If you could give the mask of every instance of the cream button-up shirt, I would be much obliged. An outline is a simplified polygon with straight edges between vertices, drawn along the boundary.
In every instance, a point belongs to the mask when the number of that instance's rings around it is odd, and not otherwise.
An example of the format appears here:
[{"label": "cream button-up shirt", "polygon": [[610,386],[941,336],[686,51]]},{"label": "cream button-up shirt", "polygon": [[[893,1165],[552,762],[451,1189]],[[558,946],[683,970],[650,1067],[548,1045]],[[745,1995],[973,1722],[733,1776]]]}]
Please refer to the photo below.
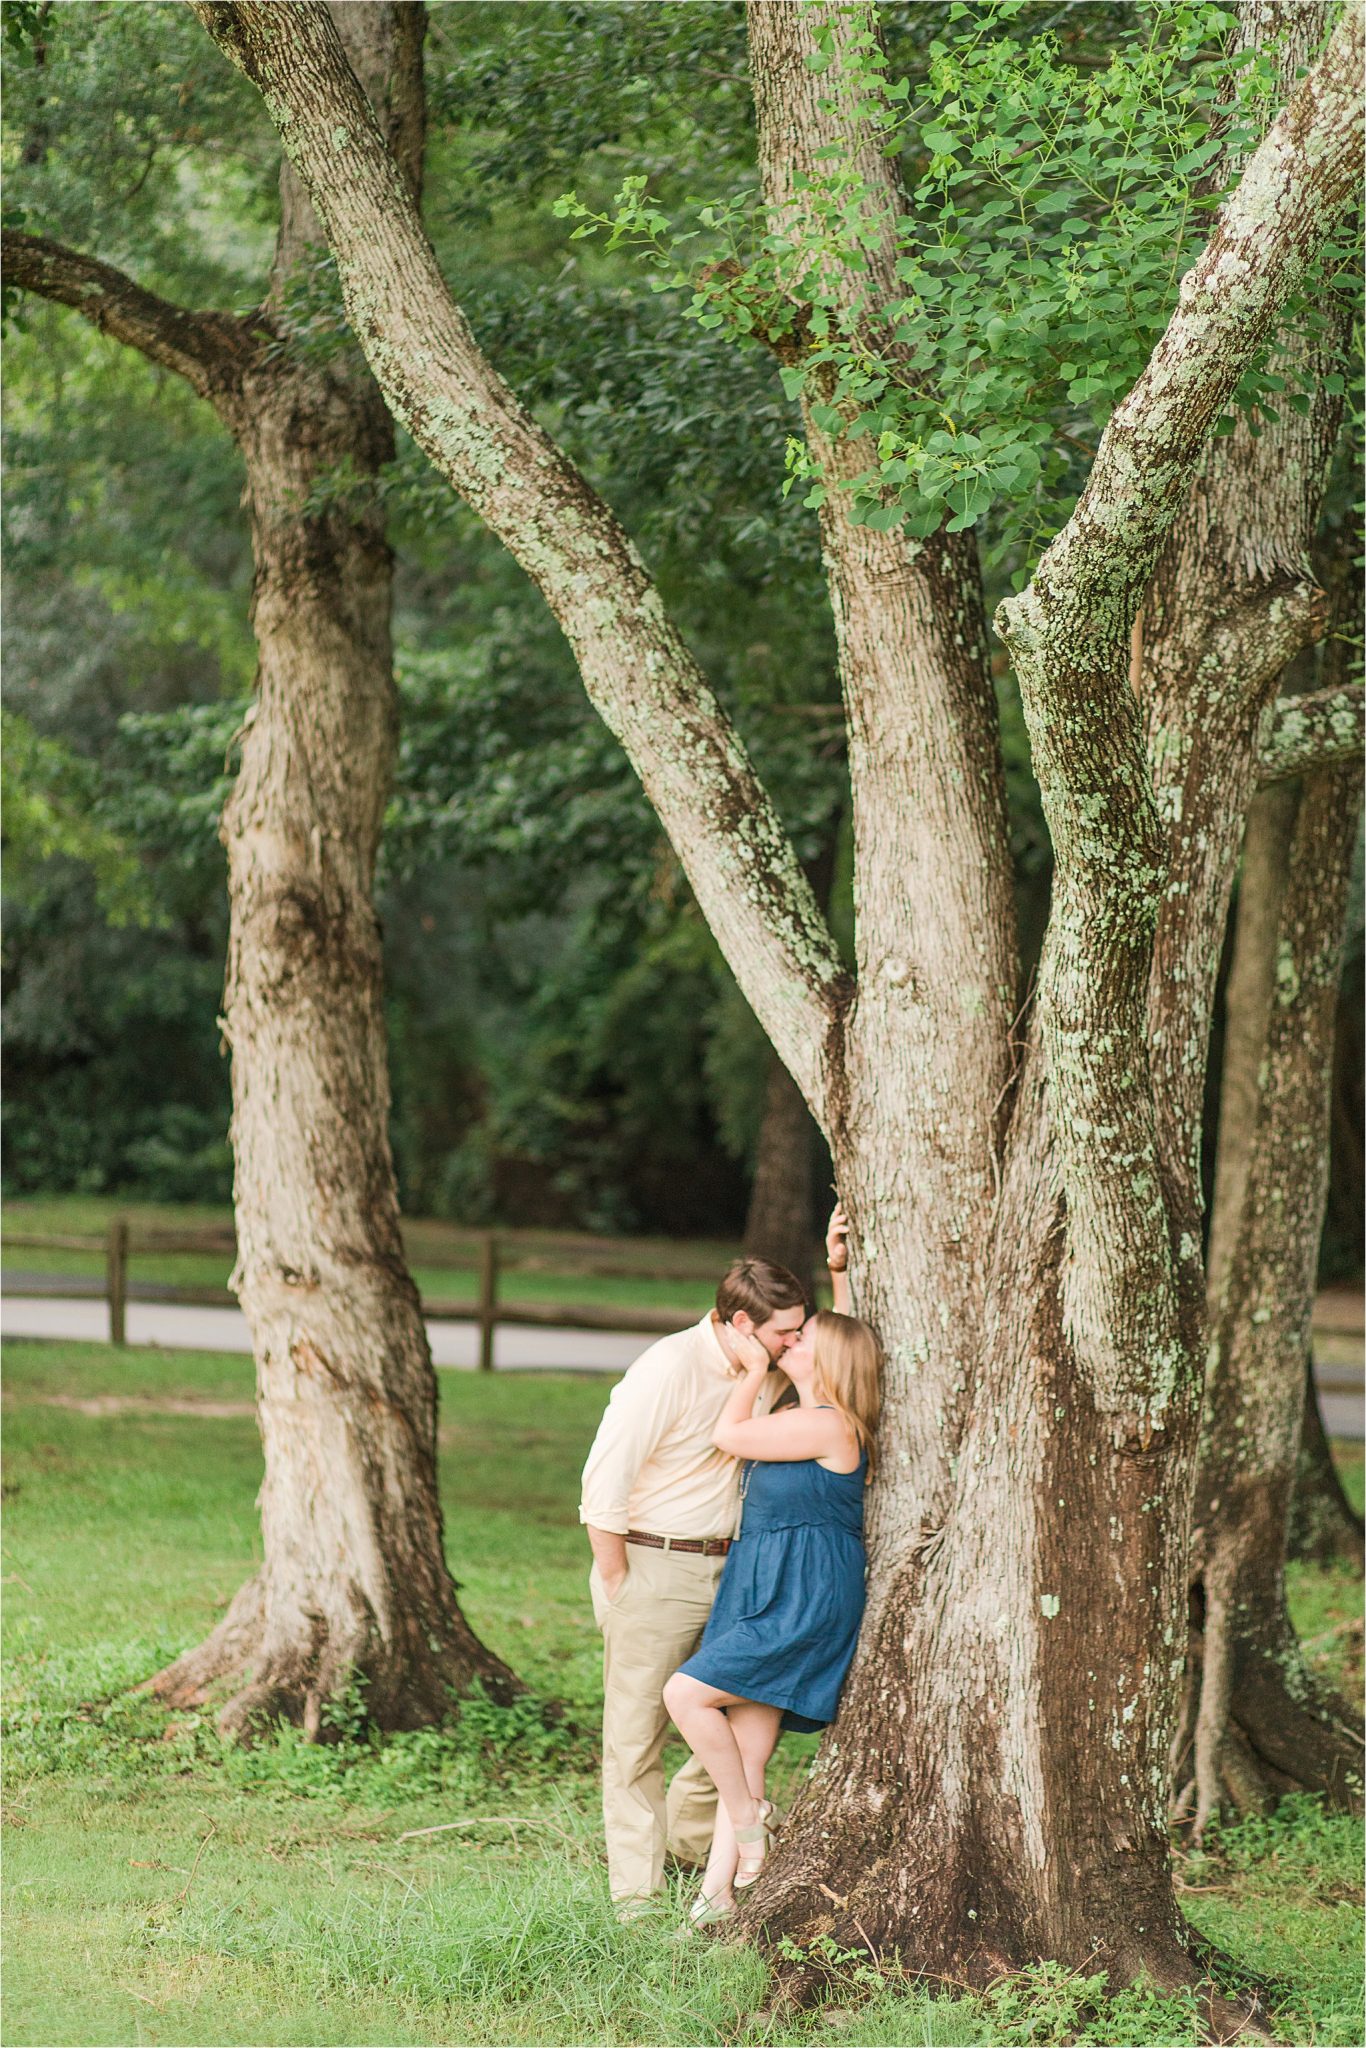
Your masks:
[{"label": "cream button-up shirt", "polygon": [[[738,1506],[739,1461],[713,1446],[712,1435],[738,1375],[723,1350],[711,1313],[693,1327],[658,1341],[636,1360],[613,1390],[583,1473],[580,1522],[622,1536],[629,1530],[682,1538],[728,1537],[734,1533]],[[766,1412],[783,1380],[770,1372],[755,1403],[755,1414]]]}]

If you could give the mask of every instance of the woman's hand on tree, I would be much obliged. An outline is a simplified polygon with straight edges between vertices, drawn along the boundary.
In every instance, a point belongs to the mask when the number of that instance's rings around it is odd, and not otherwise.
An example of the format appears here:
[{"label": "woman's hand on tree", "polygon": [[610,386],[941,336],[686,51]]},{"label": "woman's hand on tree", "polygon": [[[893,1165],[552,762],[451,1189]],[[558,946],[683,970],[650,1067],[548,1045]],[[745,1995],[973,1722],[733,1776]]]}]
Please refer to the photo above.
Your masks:
[{"label": "woman's hand on tree", "polygon": [[826,1241],[827,1264],[831,1274],[847,1272],[849,1255],[848,1240],[848,1220],[842,1204],[837,1202],[827,1226]]}]

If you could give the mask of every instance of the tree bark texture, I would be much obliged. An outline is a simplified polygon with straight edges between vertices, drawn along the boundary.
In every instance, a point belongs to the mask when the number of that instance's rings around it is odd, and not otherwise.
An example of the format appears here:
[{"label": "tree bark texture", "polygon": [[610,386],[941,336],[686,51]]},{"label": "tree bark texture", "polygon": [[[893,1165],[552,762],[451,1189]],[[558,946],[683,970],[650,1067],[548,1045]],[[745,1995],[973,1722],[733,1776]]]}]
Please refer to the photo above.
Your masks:
[{"label": "tree bark texture", "polygon": [[1326,1193],[1333,1041],[1347,896],[1361,808],[1362,770],[1353,764],[1324,769],[1259,796],[1251,811],[1228,1000],[1230,1013],[1210,1270],[1210,1345],[1192,1545],[1191,1667],[1174,1748],[1178,1816],[1191,1818],[1197,1839],[1220,1809],[1261,1810],[1286,1789],[1310,1789],[1346,1805],[1360,1793],[1361,1730],[1347,1704],[1318,1688],[1306,1668],[1287,1612],[1284,1582],[1287,1527],[1298,1462],[1311,1317]]},{"label": "tree bark texture", "polygon": [[[1323,739],[1321,713],[1294,715],[1295,699],[1274,702],[1279,678],[1322,632],[1328,612],[1309,559],[1342,405],[1325,387],[1326,372],[1339,366],[1346,334],[1331,331],[1310,344],[1297,336],[1280,344],[1276,360],[1287,379],[1311,392],[1310,410],[1259,423],[1240,418],[1229,435],[1210,442],[1159,558],[1144,602],[1140,686],[1154,796],[1164,828],[1166,857],[1148,988],[1147,1017],[1160,1150],[1178,1187],[1183,1242],[1199,1244],[1201,1107],[1215,987],[1243,825],[1269,753],[1283,764],[1291,754],[1287,736],[1308,729]],[[1212,1313],[1201,1466],[1217,1468],[1246,1409],[1256,1341],[1242,1323],[1255,1311],[1244,1286],[1227,1293],[1227,1220],[1239,1216],[1252,1160],[1239,1135],[1250,1128],[1268,1077],[1242,1040],[1260,1037],[1266,1008],[1246,988],[1270,954],[1259,953],[1257,926],[1278,912],[1257,878],[1276,857],[1277,818],[1288,832],[1297,792],[1278,785],[1261,797],[1254,837],[1247,945],[1236,956],[1231,987],[1221,1170],[1225,1214],[1215,1217],[1206,1290]],[[1252,1772],[1236,1731],[1214,1732],[1230,1711],[1231,1668],[1222,1640],[1234,1622],[1231,1583],[1215,1595],[1207,1581],[1193,1587],[1192,1603],[1208,1620],[1203,1661],[1196,1636],[1173,1753],[1175,1765],[1197,1727],[1195,1782],[1181,1781],[1175,1811],[1193,1815],[1198,1835],[1234,1780],[1243,1804]],[[1327,8],[1253,0],[1239,12],[1238,40],[1275,49],[1286,92],[1327,28]],[[1267,1430],[1242,1442],[1239,1480],[1211,1468],[1204,1494],[1204,1518],[1243,1522],[1254,1485],[1285,1507],[1284,1434]],[[1276,1210],[1288,1232],[1312,1231],[1311,1265],[1290,1316],[1304,1336],[1284,1357],[1291,1434],[1297,1422],[1322,1203],[1307,1217],[1293,1201]],[[1278,1666],[1289,1689],[1282,1714],[1293,1717],[1308,1690],[1280,1593],[1281,1541],[1267,1567],[1279,1606]],[[1230,1559],[1269,1541],[1264,1518],[1255,1535],[1229,1536]],[[1288,1122],[1278,1129],[1281,1143],[1318,1143]],[[1275,1149],[1258,1160],[1261,1174],[1285,1171]],[[1267,1714],[1270,1668],[1257,1689],[1257,1712]],[[1257,1352],[1263,1376],[1275,1353]],[[1342,1759],[1331,1775],[1339,1785],[1347,1765]],[[1322,1766],[1305,1764],[1315,1784]],[[1301,1095],[1286,1110],[1305,1110]]]},{"label": "tree bark texture", "polygon": [[[1186,1516],[1202,1361],[1203,1275],[1183,1154],[1164,1144],[1147,1041],[1148,981],[1169,850],[1127,667],[1133,615],[1209,431],[1356,175],[1356,14],[1253,158],[1137,390],[1115,415],[1076,516],[1002,620],[1018,665],[1057,862],[1055,903],[1028,1052],[1014,1047],[1015,955],[1007,841],[975,564],[956,543],[913,550],[826,518],[825,551],[841,646],[856,816],[856,994],[720,711],[678,645],[630,544],[474,348],[318,6],[193,0],[209,31],[260,87],[329,230],[354,323],[394,411],[537,580],[577,651],[590,694],[628,747],[743,989],[828,1135],[853,1229],[853,1283],[888,1350],[887,1407],[870,1516],[871,1596],[862,1642],[837,1721],[745,1922],[889,1948],[920,1969],[1000,1968],[1036,1958],[1189,1984],[1200,1974],[1170,1885],[1166,1766],[1185,1646]],[[761,143],[771,205],[797,211],[799,161],[832,139],[803,61],[817,18],[789,0],[769,0],[752,12]],[[820,11],[837,40],[874,21],[871,8]],[[820,289],[860,294],[859,318],[877,292],[827,270]]]},{"label": "tree bark texture", "polygon": [[[281,225],[267,303],[248,319],[169,307],[108,268],[53,246],[15,237],[16,281],[61,299],[193,384],[215,407],[243,455],[255,569],[251,616],[259,657],[256,694],[243,731],[241,768],[220,827],[229,859],[230,937],[222,1033],[231,1052],[238,1259],[233,1282],[252,1330],[265,1470],[260,1498],[264,1560],[208,1640],[159,1674],[153,1688],[170,1701],[202,1700],[211,1685],[235,1684],[221,1721],[233,1730],[282,1714],[322,1733],[327,1705],[360,1680],[367,1712],[384,1728],[414,1727],[443,1717],[476,1678],[505,1694],[516,1681],[468,1630],[445,1559],[436,1474],[436,1385],[417,1293],[405,1264],[387,1125],[389,1098],[380,934],[373,904],[374,865],[398,735],[390,624],[392,562],[373,479],[393,452],[392,420],[360,357],[313,363],[281,346],[280,307],[293,268],[321,238],[307,194],[287,165],[281,179]],[[335,16],[407,180],[419,186],[422,148],[421,8],[386,4],[336,6]],[[358,481],[344,499],[309,508],[316,487],[344,463]]]},{"label": "tree bark texture", "polygon": [[802,1282],[809,1300],[814,1300],[813,1143],[815,1133],[807,1103],[783,1063],[774,1054],[769,1063],[763,1115],[755,1150],[754,1174],[744,1233],[745,1252],[783,1264]]},{"label": "tree bark texture", "polygon": [[[1238,417],[1230,434],[1210,441],[1156,567],[1143,605],[1141,691],[1155,795],[1170,847],[1150,980],[1149,1022],[1167,1145],[1198,1187],[1202,1097],[1215,986],[1248,802],[1270,771],[1293,774],[1298,742],[1311,761],[1340,739],[1351,747],[1353,721],[1335,691],[1274,701],[1279,678],[1325,630],[1328,606],[1310,561],[1327,474],[1341,419],[1342,399],[1325,388],[1327,374],[1345,365],[1350,311],[1343,293],[1336,321],[1314,341],[1297,334],[1280,341],[1274,357],[1289,386],[1310,393],[1306,414],[1284,405],[1273,420]],[[1274,50],[1284,94],[1321,43],[1333,10],[1316,0],[1243,0],[1234,45]],[[1289,202],[1287,258],[1298,262],[1294,208],[1316,204],[1302,189]],[[1244,205],[1241,235],[1256,238],[1260,214]],[[1234,229],[1225,258],[1236,262],[1240,232]]]},{"label": "tree bark texture", "polygon": [[1309,768],[1360,759],[1366,737],[1366,697],[1360,683],[1335,685],[1302,697],[1287,697],[1277,701],[1264,727],[1258,766],[1258,785],[1297,776]]},{"label": "tree bark texture", "polygon": [[[1248,812],[1233,954],[1225,1001],[1225,1048],[1216,1180],[1208,1259],[1209,1367],[1193,1543],[1191,1667],[1176,1751],[1177,1811],[1192,1818],[1197,1836],[1221,1808],[1257,1809],[1289,1787],[1310,1788],[1344,1804],[1356,1797],[1361,1732],[1345,1703],[1321,1691],[1305,1668],[1286,1610],[1283,1574],[1307,1422],[1319,1446],[1320,1542],[1336,1540],[1359,1559],[1359,1542],[1323,1441],[1312,1377],[1311,1325],[1328,1183],[1334,1052],[1346,908],[1362,805],[1359,758],[1264,787]],[[1329,574],[1335,632],[1325,651],[1317,697],[1282,699],[1283,713],[1340,692],[1355,594],[1355,536],[1348,533]]]},{"label": "tree bark texture", "polygon": [[[802,1283],[809,1301],[815,1301],[817,1235],[815,1209],[815,1155],[817,1131],[809,1106],[777,1053],[771,1051],[743,1241],[747,1253],[772,1259],[787,1267]],[[834,883],[842,820],[805,870],[818,903],[829,907]]]}]

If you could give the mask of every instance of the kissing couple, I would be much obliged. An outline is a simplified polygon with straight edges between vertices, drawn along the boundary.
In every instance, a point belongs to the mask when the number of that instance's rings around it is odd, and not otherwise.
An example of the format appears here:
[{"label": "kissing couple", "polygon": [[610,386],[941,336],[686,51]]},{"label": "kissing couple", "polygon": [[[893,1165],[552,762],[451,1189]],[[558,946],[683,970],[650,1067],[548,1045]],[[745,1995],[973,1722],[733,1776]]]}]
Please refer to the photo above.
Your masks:
[{"label": "kissing couple", "polygon": [[[752,1257],[732,1264],[703,1320],[650,1346],[614,1388],[584,1470],[580,1514],[592,1547],[591,1598],[604,1643],[603,1808],[611,1895],[624,1919],[646,1910],[663,1888],[665,1852],[704,1873],[689,1919],[700,1926],[734,1911],[735,1893],[758,1879],[769,1844],[775,1809],[765,1797],[765,1772],[782,1727],[812,1731],[832,1721],[858,1637],[865,1597],[863,1501],[880,1409],[882,1353],[872,1328],[849,1313],[847,1226],[837,1207],[827,1237],[835,1310],[810,1313],[800,1281],[783,1267]],[[692,1753],[666,1791],[661,1756],[671,1717]]]}]

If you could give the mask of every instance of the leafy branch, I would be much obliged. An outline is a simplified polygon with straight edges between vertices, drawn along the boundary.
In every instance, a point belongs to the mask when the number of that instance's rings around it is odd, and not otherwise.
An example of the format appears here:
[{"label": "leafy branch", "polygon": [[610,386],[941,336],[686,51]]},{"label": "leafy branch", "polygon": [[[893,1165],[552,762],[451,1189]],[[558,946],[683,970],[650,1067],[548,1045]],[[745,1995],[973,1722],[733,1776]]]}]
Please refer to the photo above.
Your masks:
[{"label": "leafy branch", "polygon": [[[890,76],[887,55],[869,26],[835,35],[831,9],[813,6],[809,69],[824,79],[845,135],[815,176],[802,181],[804,233],[766,215],[756,199],[690,200],[677,222],[651,197],[645,176],[627,176],[607,207],[594,208],[570,191],[555,206],[579,240],[595,235],[640,254],[656,291],[686,290],[688,318],[743,340],[762,339],[779,357],[784,388],[823,433],[867,442],[867,467],[832,485],[797,434],[787,437],[785,490],[818,507],[831,487],[850,492],[854,522],[915,537],[974,527],[996,506],[992,554],[1027,558],[1072,512],[1082,460],[1147,358],[1240,157],[1265,126],[1277,85],[1272,51],[1230,51],[1233,13],[1206,0],[1148,8],[1146,33],[1114,51],[1103,71],[1078,67],[1051,34],[1016,34],[1025,0],[952,9],[959,37],[930,45],[924,86]],[[854,166],[870,135],[882,152],[902,157],[910,199],[907,214],[890,220]],[[1241,382],[1233,406],[1273,420],[1280,404],[1307,409],[1310,394],[1290,388],[1262,356]],[[900,295],[881,304],[847,286],[891,234]],[[1292,311],[1301,324],[1324,326],[1322,273]]]}]

